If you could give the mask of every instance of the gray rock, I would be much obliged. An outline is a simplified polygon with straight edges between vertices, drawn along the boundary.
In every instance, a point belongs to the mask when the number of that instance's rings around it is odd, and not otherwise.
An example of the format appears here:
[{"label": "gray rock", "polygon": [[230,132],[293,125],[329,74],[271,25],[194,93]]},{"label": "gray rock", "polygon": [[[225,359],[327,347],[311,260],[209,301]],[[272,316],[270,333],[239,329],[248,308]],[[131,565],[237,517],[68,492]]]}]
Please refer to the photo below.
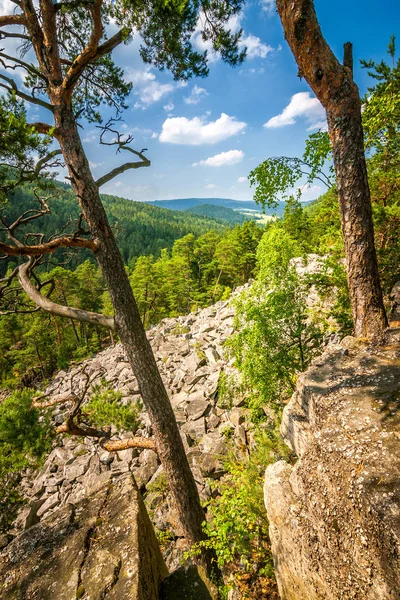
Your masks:
[{"label": "gray rock", "polygon": [[267,468],[264,490],[276,576],[281,597],[290,600],[305,598],[312,600],[328,599],[391,600],[400,597],[400,503],[398,491],[400,487],[400,421],[398,417],[398,400],[400,393],[400,330],[390,329],[386,333],[381,345],[368,346],[360,340],[346,338],[341,346],[349,351],[344,355],[339,347],[331,347],[299,378],[296,391],[284,411],[281,430],[285,440],[300,458],[294,466],[281,461]]},{"label": "gray rock", "polygon": [[189,421],[182,426],[182,431],[185,433],[195,442],[202,438],[206,431],[206,422],[203,416],[195,421]]},{"label": "gray rock", "polygon": [[58,505],[60,500],[60,494],[57,492],[48,497],[46,501],[38,508],[37,513],[36,513],[39,518],[47,512]]},{"label": "gray rock", "polygon": [[[90,498],[85,498],[72,510],[71,506],[66,506],[11,542],[3,552],[0,568],[1,592],[2,600],[25,600],[29,598],[60,600],[71,600],[82,597],[91,598],[117,598],[121,600],[153,600],[157,598],[159,586],[168,573],[165,565],[152,527],[139,492],[131,477],[122,478],[103,488]],[[87,546],[88,532],[96,542]]]},{"label": "gray rock", "polygon": [[188,418],[194,421],[205,415],[208,410],[209,412],[210,406],[209,402],[204,396],[204,392],[198,392],[195,394],[191,394],[188,398],[188,403],[185,410]]}]

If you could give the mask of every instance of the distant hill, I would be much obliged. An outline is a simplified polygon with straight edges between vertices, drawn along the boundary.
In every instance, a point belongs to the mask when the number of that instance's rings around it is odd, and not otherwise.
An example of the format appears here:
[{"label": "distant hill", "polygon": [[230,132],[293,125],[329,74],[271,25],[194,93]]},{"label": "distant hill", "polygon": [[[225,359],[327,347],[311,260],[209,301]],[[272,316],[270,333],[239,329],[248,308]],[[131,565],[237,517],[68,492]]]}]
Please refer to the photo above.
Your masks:
[{"label": "distant hill", "polygon": [[[181,199],[159,200],[147,202],[150,204],[160,207],[181,211],[185,211],[194,207],[200,206],[205,204],[227,208],[240,212],[247,213],[247,211],[256,211],[256,213],[261,214],[262,212],[261,207],[252,200],[248,200],[243,201],[226,198],[179,198]],[[267,208],[265,212],[268,215],[282,216],[285,204],[285,202],[279,201],[276,209]]]},{"label": "distant hill", "polygon": [[189,212],[196,215],[208,217],[215,219],[226,221],[230,224],[241,224],[247,219],[245,215],[238,211],[223,206],[219,206],[211,204],[200,204],[184,210],[185,212]]}]

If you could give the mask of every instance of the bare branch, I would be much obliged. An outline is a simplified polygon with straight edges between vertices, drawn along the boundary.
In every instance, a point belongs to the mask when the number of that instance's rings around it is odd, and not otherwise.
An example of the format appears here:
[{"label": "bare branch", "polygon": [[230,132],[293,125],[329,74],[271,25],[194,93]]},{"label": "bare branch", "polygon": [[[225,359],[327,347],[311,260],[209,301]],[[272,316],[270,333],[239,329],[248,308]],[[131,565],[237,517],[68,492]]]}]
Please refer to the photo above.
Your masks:
[{"label": "bare branch", "polygon": [[30,41],[30,37],[27,35],[19,33],[8,32],[4,31],[0,31],[0,39],[13,38],[21,39],[26,41]]},{"label": "bare branch", "polygon": [[32,259],[19,267],[19,279],[20,285],[34,303],[42,309],[56,316],[73,319],[80,321],[107,328],[115,331],[115,323],[114,318],[76,308],[68,307],[57,304],[42,295],[32,283],[29,277],[29,273],[33,263]]},{"label": "bare branch", "polygon": [[148,167],[152,163],[148,159],[138,152],[132,151],[134,152],[143,159],[141,162],[129,162],[122,165],[112,170],[107,174],[99,178],[96,182],[96,184],[99,188],[117,176],[130,169],[135,169],[143,167]]},{"label": "bare branch", "polygon": [[10,60],[16,64],[14,66],[8,65],[2,60],[0,61],[3,65],[5,69],[15,70],[18,66],[24,68],[27,72],[32,74],[42,79],[47,82],[46,77],[37,69],[32,65],[16,57],[11,56],[4,53],[5,52],[0,52],[0,59]]},{"label": "bare branch", "polygon": [[0,73],[0,79],[6,81],[8,85],[0,83],[0,87],[4,88],[10,92],[14,92],[17,96],[29,102],[43,107],[52,112],[54,112],[53,106],[45,101],[25,93],[18,89],[17,85],[13,79],[5,75]]},{"label": "bare branch", "polygon": [[[113,123],[120,121],[122,119],[111,119],[104,125],[96,127],[102,130],[100,136],[100,144],[108,146],[117,146],[117,153],[123,150],[129,151],[140,158],[140,161],[132,162],[127,162],[120,166],[115,168],[97,180],[96,185],[100,187],[127,170],[150,166],[151,164],[150,160],[144,155],[145,149],[139,151],[135,150],[128,145],[134,140],[133,136],[131,135],[126,136],[112,127]],[[106,142],[104,135],[112,133],[116,137]]]},{"label": "bare branch", "polygon": [[110,452],[115,451],[121,451],[126,449],[138,447],[139,448],[144,448],[151,449],[157,452],[156,446],[154,440],[142,437],[136,436],[135,437],[123,440],[109,441],[102,444],[103,448]]}]

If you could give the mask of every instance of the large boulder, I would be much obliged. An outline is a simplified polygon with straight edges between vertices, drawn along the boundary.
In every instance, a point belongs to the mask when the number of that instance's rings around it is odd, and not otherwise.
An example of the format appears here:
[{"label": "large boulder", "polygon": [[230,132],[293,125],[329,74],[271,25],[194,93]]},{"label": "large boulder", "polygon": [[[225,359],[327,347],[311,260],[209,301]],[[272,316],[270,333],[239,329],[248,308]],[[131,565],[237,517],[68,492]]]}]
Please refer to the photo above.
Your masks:
[{"label": "large boulder", "polygon": [[284,412],[281,431],[286,441],[300,459],[294,466],[281,461],[267,468],[265,483],[265,500],[270,526],[270,534],[280,595],[283,600],[391,600],[400,599],[400,329],[388,331],[381,344],[369,346],[352,338],[345,338],[341,345],[327,350],[300,379],[296,392]]},{"label": "large boulder", "polygon": [[101,489],[75,505],[68,504],[26,531],[10,543],[0,556],[1,600],[114,600],[158,600],[159,585],[168,574],[155,534],[137,487],[131,475],[127,475],[110,482]]}]

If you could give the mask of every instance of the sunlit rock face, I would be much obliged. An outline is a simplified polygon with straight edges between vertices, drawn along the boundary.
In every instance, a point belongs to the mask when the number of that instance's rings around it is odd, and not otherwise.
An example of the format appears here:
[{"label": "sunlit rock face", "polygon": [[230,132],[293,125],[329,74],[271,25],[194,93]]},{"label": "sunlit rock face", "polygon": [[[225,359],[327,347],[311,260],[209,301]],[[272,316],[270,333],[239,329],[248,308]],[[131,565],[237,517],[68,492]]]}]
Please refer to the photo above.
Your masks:
[{"label": "sunlit rock face", "polygon": [[281,430],[285,440],[300,458],[294,466],[281,461],[267,468],[265,482],[265,500],[270,526],[270,534],[280,595],[283,600],[349,600],[394,600],[400,597],[400,330],[391,328],[377,345],[368,345],[353,338],[345,338],[340,345],[328,347],[324,353],[299,380],[296,392],[284,412]]}]

